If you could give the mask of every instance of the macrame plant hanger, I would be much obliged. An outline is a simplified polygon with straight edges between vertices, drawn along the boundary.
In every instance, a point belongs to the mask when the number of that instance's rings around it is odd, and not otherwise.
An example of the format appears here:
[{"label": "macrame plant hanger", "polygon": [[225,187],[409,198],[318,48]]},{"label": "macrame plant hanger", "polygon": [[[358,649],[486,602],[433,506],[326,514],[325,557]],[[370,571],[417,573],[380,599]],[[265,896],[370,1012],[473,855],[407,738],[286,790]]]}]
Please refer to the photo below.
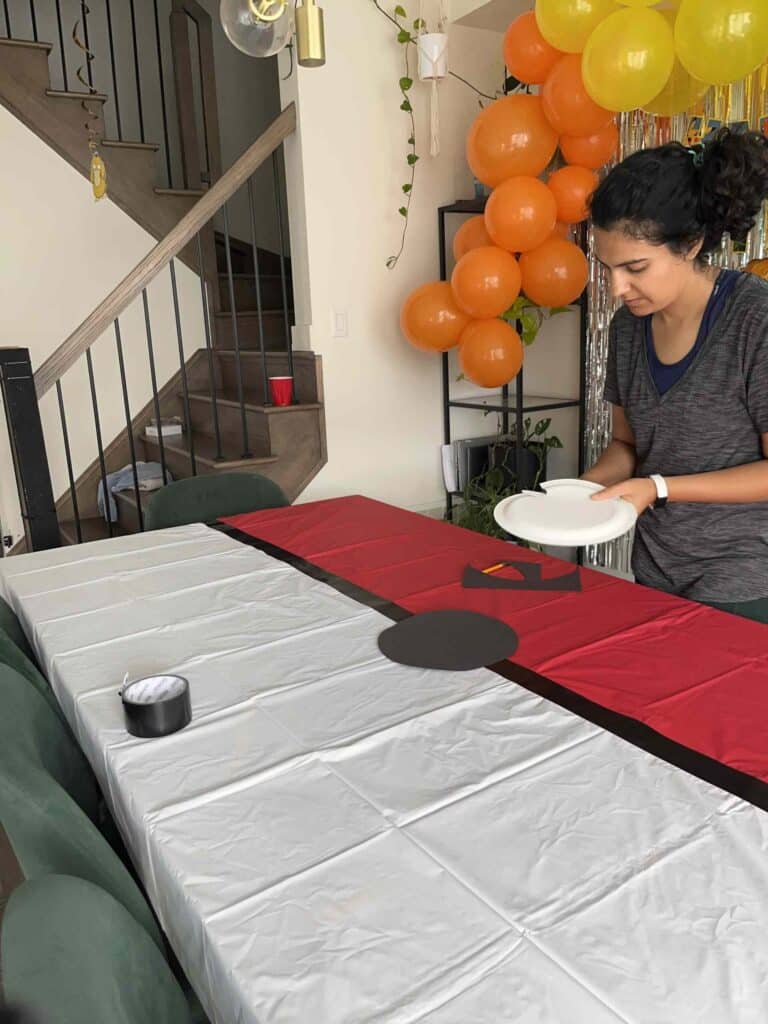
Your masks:
[{"label": "macrame plant hanger", "polygon": [[430,83],[430,155],[434,157],[440,153],[439,106],[438,84],[448,76],[447,52],[449,15],[449,0],[432,0],[432,5],[437,5],[437,18],[436,31],[427,31],[429,27],[424,17],[424,10],[427,0],[419,0],[419,11],[417,35],[418,65],[418,74],[421,81]]}]

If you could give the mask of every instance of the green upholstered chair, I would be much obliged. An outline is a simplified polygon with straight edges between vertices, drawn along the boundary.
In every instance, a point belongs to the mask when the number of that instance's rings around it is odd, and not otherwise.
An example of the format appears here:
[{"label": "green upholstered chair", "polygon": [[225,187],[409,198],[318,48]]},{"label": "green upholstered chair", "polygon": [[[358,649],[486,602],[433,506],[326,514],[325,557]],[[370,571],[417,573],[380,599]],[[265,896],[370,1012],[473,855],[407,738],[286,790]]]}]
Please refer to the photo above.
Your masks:
[{"label": "green upholstered chair", "polygon": [[49,704],[25,678],[7,665],[0,664],[0,772],[12,768],[23,773],[26,765],[44,769],[62,786],[93,821],[98,821],[100,796],[97,784],[89,765],[62,718],[56,715]]},{"label": "green upholstered chair", "polygon": [[0,666],[9,666],[26,679],[43,697],[55,711],[59,717],[63,717],[61,710],[48,682],[33,662],[24,653],[4,630],[0,628]]},{"label": "green upholstered chair", "polygon": [[4,599],[0,598],[0,627],[30,660],[34,661],[34,655],[24,632],[16,615]]},{"label": "green upholstered chair", "polygon": [[146,511],[145,524],[148,531],[195,523],[211,523],[222,517],[265,509],[282,507],[289,504],[280,487],[270,479],[256,474],[234,473],[212,473],[170,483],[153,494]]},{"label": "green upholstered chair", "polygon": [[25,878],[34,879],[53,874],[65,874],[80,878],[99,886],[119,902],[145,930],[159,948],[165,948],[157,924],[146,900],[126,868],[103,836],[58,783],[40,767],[30,764],[5,765],[0,768],[0,823],[20,865]]},{"label": "green upholstered chair", "polygon": [[19,880],[9,897],[0,925],[0,958],[4,996],[10,1002],[26,1008],[44,1024],[188,1024],[192,1021],[186,1000],[165,959],[145,931],[117,900],[94,884],[77,878],[57,874],[31,880]]}]

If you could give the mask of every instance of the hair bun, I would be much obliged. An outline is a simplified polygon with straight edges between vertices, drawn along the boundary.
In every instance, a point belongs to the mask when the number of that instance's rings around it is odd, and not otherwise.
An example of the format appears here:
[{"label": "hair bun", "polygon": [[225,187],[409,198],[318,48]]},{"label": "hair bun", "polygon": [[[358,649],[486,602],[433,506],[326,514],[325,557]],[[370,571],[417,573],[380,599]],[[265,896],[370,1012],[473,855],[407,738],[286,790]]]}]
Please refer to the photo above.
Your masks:
[{"label": "hair bun", "polygon": [[704,144],[700,180],[700,219],[705,228],[704,251],[710,251],[717,247],[726,231],[735,241],[743,241],[753,227],[763,202],[768,196],[768,138],[757,132],[735,132],[727,128],[721,128]]}]

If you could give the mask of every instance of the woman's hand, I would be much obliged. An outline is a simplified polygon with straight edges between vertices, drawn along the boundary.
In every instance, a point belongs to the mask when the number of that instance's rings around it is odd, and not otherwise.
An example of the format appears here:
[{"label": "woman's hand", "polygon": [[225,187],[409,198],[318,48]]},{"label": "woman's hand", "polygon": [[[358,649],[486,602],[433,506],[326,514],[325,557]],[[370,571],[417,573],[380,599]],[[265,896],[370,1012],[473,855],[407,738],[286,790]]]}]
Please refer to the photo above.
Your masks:
[{"label": "woman's hand", "polygon": [[622,498],[634,505],[639,517],[656,501],[657,495],[656,486],[650,478],[632,478],[608,487],[592,496],[593,501],[604,501],[618,498]]}]

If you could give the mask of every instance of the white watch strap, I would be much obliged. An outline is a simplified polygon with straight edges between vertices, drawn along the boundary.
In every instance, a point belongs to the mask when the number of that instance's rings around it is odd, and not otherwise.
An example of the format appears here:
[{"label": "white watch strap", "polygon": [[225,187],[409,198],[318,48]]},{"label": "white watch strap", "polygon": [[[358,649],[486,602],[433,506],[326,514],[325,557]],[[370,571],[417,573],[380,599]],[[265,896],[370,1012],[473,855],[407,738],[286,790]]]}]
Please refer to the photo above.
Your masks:
[{"label": "white watch strap", "polygon": [[669,494],[667,483],[664,477],[659,474],[651,474],[650,478],[655,484],[658,499],[667,499]]}]

